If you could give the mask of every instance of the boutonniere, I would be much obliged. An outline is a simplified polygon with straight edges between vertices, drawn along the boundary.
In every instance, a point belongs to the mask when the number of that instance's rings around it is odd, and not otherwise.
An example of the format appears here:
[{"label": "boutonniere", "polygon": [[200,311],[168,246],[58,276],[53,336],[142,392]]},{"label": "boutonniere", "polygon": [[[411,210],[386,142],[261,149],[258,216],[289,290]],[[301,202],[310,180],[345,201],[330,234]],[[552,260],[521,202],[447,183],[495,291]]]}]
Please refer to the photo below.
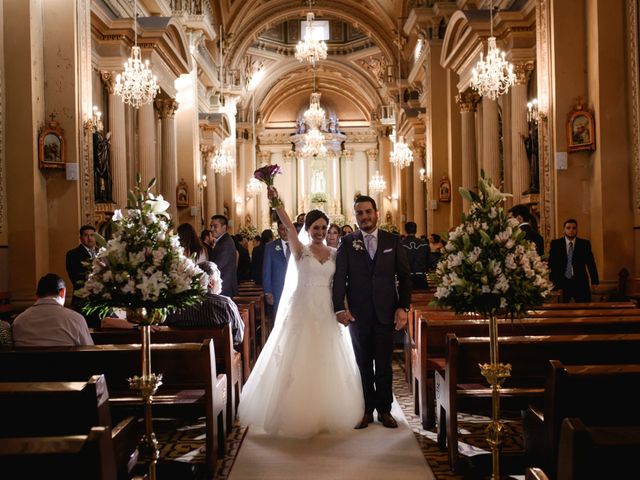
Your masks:
[{"label": "boutonniere", "polygon": [[364,250],[364,245],[362,240],[357,239],[352,242],[353,249],[356,251],[360,251]]},{"label": "boutonniere", "polygon": [[282,247],[279,245],[278,244],[275,248],[276,251],[282,251]]}]

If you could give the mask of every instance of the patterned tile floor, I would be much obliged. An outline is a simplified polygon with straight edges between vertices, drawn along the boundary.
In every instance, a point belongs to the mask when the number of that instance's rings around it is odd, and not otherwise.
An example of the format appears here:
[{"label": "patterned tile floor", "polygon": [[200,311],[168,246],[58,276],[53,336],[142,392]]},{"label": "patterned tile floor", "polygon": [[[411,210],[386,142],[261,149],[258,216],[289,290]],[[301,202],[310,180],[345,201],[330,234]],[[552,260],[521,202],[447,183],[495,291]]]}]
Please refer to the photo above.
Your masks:
[{"label": "patterned tile floor", "polygon": [[[459,414],[460,441],[461,459],[469,459],[465,474],[454,474],[449,467],[446,451],[439,450],[436,441],[436,430],[423,430],[419,417],[414,414],[413,397],[404,378],[404,371],[400,361],[395,361],[394,366],[394,393],[404,413],[429,464],[438,480],[447,480],[473,478],[483,478],[482,471],[487,470],[490,457],[478,454],[487,453],[484,430],[489,420],[487,416]],[[162,462],[159,467],[159,478],[190,478],[199,480],[207,478],[202,472],[204,431],[204,420],[183,426],[177,426],[170,421],[158,420],[156,430],[160,447]],[[227,480],[247,429],[236,424],[228,436],[228,448],[225,457],[219,460],[215,480]],[[521,422],[518,415],[513,415],[505,423],[506,438],[503,448],[504,452],[519,453],[523,451]],[[162,475],[163,470],[167,472],[166,476]],[[503,417],[509,417],[506,412]]]}]

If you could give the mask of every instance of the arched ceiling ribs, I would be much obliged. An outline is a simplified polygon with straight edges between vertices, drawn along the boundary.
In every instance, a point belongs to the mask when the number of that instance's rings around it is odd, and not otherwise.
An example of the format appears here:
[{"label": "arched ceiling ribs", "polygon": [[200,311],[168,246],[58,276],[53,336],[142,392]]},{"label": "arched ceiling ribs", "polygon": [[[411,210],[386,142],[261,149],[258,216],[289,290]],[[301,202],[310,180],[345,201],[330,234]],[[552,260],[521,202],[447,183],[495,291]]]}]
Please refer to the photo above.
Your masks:
[{"label": "arched ceiling ribs", "polygon": [[[302,18],[309,9],[302,5],[292,5],[290,0],[272,0],[268,2],[247,1],[233,22],[226,30],[230,45],[230,49],[227,53],[225,63],[232,68],[239,68],[242,62],[242,57],[256,40],[259,34],[271,26],[293,18]],[[395,57],[396,48],[393,43],[394,39],[395,20],[385,15],[378,15],[371,9],[353,1],[339,0],[327,0],[319,4],[312,9],[318,17],[326,17],[339,19],[355,26],[369,36],[384,54],[391,62]]]}]

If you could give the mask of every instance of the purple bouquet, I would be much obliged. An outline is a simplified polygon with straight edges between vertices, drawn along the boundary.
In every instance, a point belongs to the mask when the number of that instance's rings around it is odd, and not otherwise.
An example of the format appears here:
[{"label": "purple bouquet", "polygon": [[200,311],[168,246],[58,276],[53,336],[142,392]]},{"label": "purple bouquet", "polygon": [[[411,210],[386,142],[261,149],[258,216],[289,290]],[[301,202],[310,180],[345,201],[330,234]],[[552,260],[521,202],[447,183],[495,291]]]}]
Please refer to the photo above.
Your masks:
[{"label": "purple bouquet", "polygon": [[[275,175],[283,173],[280,166],[276,164],[271,165],[266,165],[254,171],[254,178],[264,183],[269,187],[272,187],[274,184]],[[282,205],[281,199],[275,197],[271,199],[271,207],[276,208]]]}]

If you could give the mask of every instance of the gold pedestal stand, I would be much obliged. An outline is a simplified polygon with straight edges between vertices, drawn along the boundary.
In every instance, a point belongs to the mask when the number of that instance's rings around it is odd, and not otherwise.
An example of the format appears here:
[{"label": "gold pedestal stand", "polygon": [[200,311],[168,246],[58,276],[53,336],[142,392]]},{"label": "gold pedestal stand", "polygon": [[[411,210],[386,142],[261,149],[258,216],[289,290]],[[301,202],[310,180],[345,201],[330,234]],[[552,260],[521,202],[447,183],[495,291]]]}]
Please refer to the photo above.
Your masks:
[{"label": "gold pedestal stand", "polygon": [[491,480],[500,480],[500,470],[499,453],[502,442],[504,424],[500,419],[500,394],[501,386],[505,380],[510,374],[512,365],[499,363],[498,354],[498,329],[497,318],[491,314],[489,317],[490,339],[490,363],[479,365],[482,374],[491,386],[492,390],[492,420],[486,428],[486,439],[491,449],[492,455],[492,473]]},{"label": "gold pedestal stand", "polygon": [[144,308],[128,312],[127,317],[130,322],[140,324],[142,364],[142,377],[135,376],[128,379],[130,389],[139,391],[144,403],[144,413],[145,433],[141,439],[138,448],[141,458],[147,463],[149,480],[157,480],[156,469],[159,456],[158,444],[153,429],[153,418],[152,414],[153,396],[162,382],[162,374],[151,374],[151,347],[150,336],[152,324],[162,323],[164,317],[161,312],[152,311],[148,316]]}]

